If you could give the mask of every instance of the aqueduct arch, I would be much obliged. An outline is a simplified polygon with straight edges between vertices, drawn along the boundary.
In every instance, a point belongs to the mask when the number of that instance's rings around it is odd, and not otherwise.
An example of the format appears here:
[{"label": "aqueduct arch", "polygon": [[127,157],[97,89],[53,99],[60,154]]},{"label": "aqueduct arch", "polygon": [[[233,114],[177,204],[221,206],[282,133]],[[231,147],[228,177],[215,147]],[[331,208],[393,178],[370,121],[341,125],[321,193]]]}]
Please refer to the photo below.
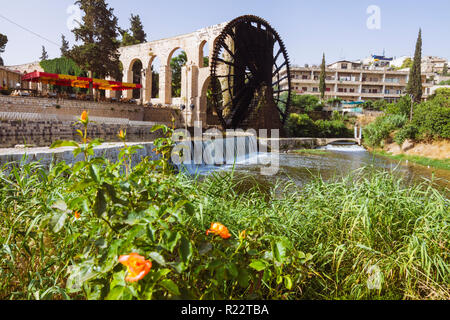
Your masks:
[{"label": "aqueduct arch", "polygon": [[[133,72],[132,68],[134,63],[139,60],[143,67],[141,81],[143,88],[142,100],[144,104],[151,103],[155,105],[185,106],[187,108],[182,113],[185,120],[189,126],[193,126],[195,121],[202,121],[204,126],[206,126],[206,94],[203,87],[210,75],[210,68],[207,66],[203,66],[203,49],[205,44],[208,43],[210,62],[213,55],[214,44],[227,23],[217,25],[202,29],[192,33],[131,46],[119,48],[120,60],[123,65],[124,82],[133,82]],[[186,66],[182,68],[181,93],[181,98],[173,98],[171,95],[171,75],[170,60],[172,55],[178,48],[182,48],[186,52],[188,59]],[[152,64],[157,56],[160,62],[159,75],[159,98],[152,98]],[[132,92],[127,92],[127,98],[132,98]]]}]

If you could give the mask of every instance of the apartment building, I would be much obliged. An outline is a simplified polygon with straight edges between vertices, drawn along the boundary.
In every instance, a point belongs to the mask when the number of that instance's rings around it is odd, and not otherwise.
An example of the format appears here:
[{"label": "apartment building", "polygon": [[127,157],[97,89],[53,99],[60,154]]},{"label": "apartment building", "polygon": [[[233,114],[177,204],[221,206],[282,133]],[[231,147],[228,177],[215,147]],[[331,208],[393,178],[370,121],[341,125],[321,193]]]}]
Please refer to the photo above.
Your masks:
[{"label": "apartment building", "polygon": [[[333,98],[339,98],[345,101],[362,101],[384,99],[390,102],[394,102],[404,95],[409,78],[409,71],[396,71],[385,68],[370,68],[361,62],[343,61],[339,61],[327,66],[326,71],[326,91],[325,95],[326,99]],[[319,83],[320,75],[321,71],[319,66],[307,67],[309,66],[301,67],[295,66],[291,68],[291,85],[293,90],[299,94],[308,94],[320,96]],[[431,74],[423,74],[424,100],[431,94],[430,88],[435,84]],[[281,85],[282,89],[286,89],[289,81],[285,80]]]}]

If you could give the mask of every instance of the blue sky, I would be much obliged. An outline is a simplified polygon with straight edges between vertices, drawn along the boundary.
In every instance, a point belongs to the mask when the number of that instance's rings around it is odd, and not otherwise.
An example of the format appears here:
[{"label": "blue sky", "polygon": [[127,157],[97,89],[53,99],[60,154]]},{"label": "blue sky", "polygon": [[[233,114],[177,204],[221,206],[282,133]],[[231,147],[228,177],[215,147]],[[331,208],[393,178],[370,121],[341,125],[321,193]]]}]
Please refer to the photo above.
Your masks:
[{"label": "blue sky", "polygon": [[[363,58],[373,53],[382,54],[384,48],[388,56],[413,55],[418,28],[423,28],[423,54],[440,56],[450,59],[450,18],[450,1],[446,0],[339,0],[228,0],[224,1],[206,0],[179,1],[175,0],[136,0],[132,1],[110,0],[108,2],[114,9],[122,28],[129,28],[129,17],[132,12],[141,16],[149,41],[192,32],[201,28],[228,21],[243,14],[253,14],[264,18],[277,30],[285,42],[293,64],[317,64],[321,62],[322,51],[326,53],[327,61],[331,62],[342,58],[349,59]],[[60,43],[61,34],[65,34],[72,45],[74,40],[73,36],[66,26],[68,17],[67,8],[75,2],[72,0],[0,0],[0,33],[8,34],[9,42],[2,56],[6,65],[21,64],[38,60],[41,54],[41,46],[45,46],[51,58],[59,56],[59,47],[25,31],[5,20],[3,16],[58,44]],[[370,5],[377,5],[381,11],[381,30],[368,30],[366,23],[369,17],[366,11]]]}]

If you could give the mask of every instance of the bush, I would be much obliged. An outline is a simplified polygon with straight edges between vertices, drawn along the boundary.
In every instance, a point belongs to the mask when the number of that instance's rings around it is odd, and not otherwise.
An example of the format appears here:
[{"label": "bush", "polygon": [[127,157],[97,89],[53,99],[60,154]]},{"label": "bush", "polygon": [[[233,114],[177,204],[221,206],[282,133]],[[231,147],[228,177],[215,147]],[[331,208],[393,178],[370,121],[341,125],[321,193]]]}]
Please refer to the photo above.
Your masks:
[{"label": "bush", "polygon": [[392,103],[387,105],[385,110],[387,114],[397,115],[401,115],[409,117],[410,116],[411,104],[411,99],[410,97],[406,95],[401,98],[397,103]]},{"label": "bush", "polygon": [[408,139],[412,139],[412,140],[416,139],[416,137],[419,131],[417,127],[413,124],[409,123],[397,132],[395,136],[394,140],[397,144],[401,146]]},{"label": "bush", "polygon": [[298,114],[294,113],[289,116],[286,127],[288,132],[291,136],[298,137],[315,137],[316,133],[316,127],[314,121],[306,114]]},{"label": "bush", "polygon": [[353,138],[353,132],[347,128],[344,122],[340,120],[334,120],[330,121],[324,120],[319,120],[315,122],[317,137],[326,138]]},{"label": "bush", "polygon": [[390,115],[377,118],[376,121],[370,124],[364,128],[363,133],[364,139],[367,144],[371,147],[378,147],[383,146],[384,140],[388,138],[392,131],[402,128],[406,124],[407,120],[406,116],[398,115]]},{"label": "bush", "polygon": [[424,103],[419,104],[415,107],[413,121],[414,125],[419,129],[419,137],[422,139],[429,139],[450,138],[450,96],[437,94],[435,98]]},{"label": "bush", "polygon": [[345,124],[343,119],[328,121],[330,120],[318,120],[314,122],[308,115],[304,114],[290,114],[287,124],[287,130],[290,135],[294,137],[313,137],[336,138],[348,138],[353,137],[352,131],[347,128]]}]

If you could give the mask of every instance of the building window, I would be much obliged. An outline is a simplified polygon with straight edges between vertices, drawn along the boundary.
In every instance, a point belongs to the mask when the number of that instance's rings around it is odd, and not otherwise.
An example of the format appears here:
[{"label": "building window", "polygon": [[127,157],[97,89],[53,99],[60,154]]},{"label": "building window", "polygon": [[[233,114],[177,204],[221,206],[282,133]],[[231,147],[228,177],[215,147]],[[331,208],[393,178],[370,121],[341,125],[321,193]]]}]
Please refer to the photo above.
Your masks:
[{"label": "building window", "polygon": [[302,78],[304,80],[308,80],[308,76],[307,75],[303,75]]},{"label": "building window", "polygon": [[385,94],[390,94],[390,90],[388,89],[386,89],[385,92]]},{"label": "building window", "polygon": [[341,68],[344,69],[348,69],[348,65],[346,64],[341,64]]},{"label": "building window", "polygon": [[302,90],[303,92],[307,92],[308,90],[308,88],[307,87],[303,87]]},{"label": "building window", "polygon": [[354,93],[355,91],[355,89],[354,88],[350,88],[349,91],[349,92]]},{"label": "building window", "polygon": [[331,90],[331,88],[326,88],[326,92],[330,92]]},{"label": "building window", "polygon": [[313,92],[318,92],[318,88],[317,87],[313,87]]}]

